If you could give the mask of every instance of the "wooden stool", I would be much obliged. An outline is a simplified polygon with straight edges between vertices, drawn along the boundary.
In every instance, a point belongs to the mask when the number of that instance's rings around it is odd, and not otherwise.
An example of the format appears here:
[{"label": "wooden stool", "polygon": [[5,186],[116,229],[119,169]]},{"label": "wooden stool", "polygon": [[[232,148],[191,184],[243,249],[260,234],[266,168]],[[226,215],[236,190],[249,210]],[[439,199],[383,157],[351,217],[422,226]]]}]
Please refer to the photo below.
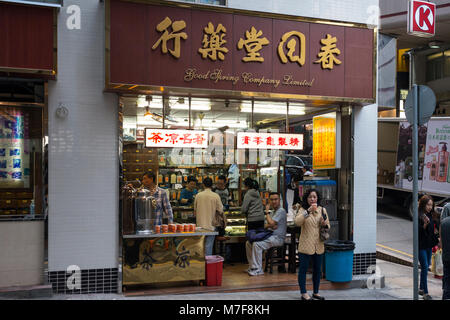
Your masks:
[{"label": "wooden stool", "polygon": [[[225,259],[226,252],[224,242],[231,239],[229,236],[216,236],[215,239],[217,245],[218,243],[219,250],[215,253],[221,256]],[[214,249],[216,249],[216,246],[214,246]]]},{"label": "wooden stool", "polygon": [[286,259],[285,258],[285,254],[287,245],[285,244],[282,246],[269,248],[266,252],[265,260],[265,266],[264,271],[266,272],[268,268],[269,268],[271,275],[273,272],[273,265],[277,265],[282,268],[278,270],[283,273],[287,272],[286,271],[285,266]]}]

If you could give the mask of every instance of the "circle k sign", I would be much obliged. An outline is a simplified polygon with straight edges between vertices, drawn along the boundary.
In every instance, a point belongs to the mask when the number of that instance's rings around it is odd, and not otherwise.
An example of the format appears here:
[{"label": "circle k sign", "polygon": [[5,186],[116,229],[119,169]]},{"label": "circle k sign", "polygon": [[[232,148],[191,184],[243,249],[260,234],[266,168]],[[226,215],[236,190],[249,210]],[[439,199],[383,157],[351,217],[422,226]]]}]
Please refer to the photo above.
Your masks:
[{"label": "circle k sign", "polygon": [[424,37],[433,37],[435,33],[436,9],[436,5],[433,3],[425,1],[409,0],[408,9],[408,34],[413,35]]}]

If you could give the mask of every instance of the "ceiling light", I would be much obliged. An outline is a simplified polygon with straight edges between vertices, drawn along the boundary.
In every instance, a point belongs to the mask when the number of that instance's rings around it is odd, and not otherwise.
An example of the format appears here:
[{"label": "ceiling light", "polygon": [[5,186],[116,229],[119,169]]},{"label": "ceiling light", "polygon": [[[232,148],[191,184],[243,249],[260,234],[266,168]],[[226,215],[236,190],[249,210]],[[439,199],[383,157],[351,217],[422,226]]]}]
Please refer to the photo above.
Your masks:
[{"label": "ceiling light", "polygon": [[[286,105],[278,105],[266,104],[262,105],[262,104],[257,105],[255,104],[253,111],[254,113],[263,114],[279,114],[286,113],[287,107]],[[289,108],[289,115],[305,115],[305,109],[304,105],[290,105]],[[251,105],[245,104],[241,106],[241,112],[250,113],[252,112],[252,108]]]},{"label": "ceiling light", "polygon": [[146,107],[146,111],[143,117],[146,120],[150,120],[152,117],[152,113],[150,112],[150,108],[148,107]]},{"label": "ceiling light", "polygon": [[441,41],[432,41],[428,43],[429,48],[435,49],[439,49],[440,47],[440,45]]}]

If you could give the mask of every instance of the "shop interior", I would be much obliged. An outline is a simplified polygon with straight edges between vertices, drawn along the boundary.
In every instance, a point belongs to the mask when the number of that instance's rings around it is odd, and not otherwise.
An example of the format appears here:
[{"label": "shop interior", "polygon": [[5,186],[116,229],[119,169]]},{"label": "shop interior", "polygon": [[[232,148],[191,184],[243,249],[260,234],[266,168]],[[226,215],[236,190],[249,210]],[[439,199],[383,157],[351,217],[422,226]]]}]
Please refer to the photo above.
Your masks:
[{"label": "shop interior", "polygon": [[[230,198],[225,210],[227,225],[224,238],[216,242],[215,253],[225,256],[225,267],[231,274],[224,274],[224,281],[229,277],[230,283],[237,279],[232,276],[234,267],[240,270],[235,275],[247,268],[245,250],[246,218],[240,211],[243,198],[243,182],[248,176],[257,181],[263,203],[268,201],[269,192],[279,192],[282,197],[282,204],[287,209],[286,191],[290,184],[292,175],[301,172],[301,168],[305,163],[312,168],[313,142],[313,117],[332,113],[342,115],[342,140],[346,139],[350,140],[351,130],[351,107],[341,107],[336,105],[307,102],[217,99],[182,96],[142,95],[130,95],[122,94],[120,98],[119,119],[120,173],[121,188],[130,183],[137,187],[143,174],[149,171],[157,173],[158,186],[167,191],[173,211],[175,223],[195,223],[193,206],[182,204],[180,198],[181,190],[186,187],[189,175],[195,177],[197,181],[196,189],[201,192],[203,178],[210,177],[215,184],[220,176],[226,176]],[[335,227],[335,239],[347,238],[349,218],[341,222],[341,229],[338,220],[339,203],[350,203],[349,181],[350,155],[349,147],[342,142],[342,163],[340,169],[314,170],[313,176],[305,179],[305,184],[300,186],[298,192],[302,195],[303,190],[313,185],[324,193],[323,202]],[[219,142],[223,147],[220,152],[203,149],[180,152],[178,148],[145,148],[144,143],[146,128],[156,128],[188,130],[208,130],[211,145],[217,137],[222,137]],[[248,150],[236,149],[236,139],[238,132],[244,131],[291,133],[303,134],[303,150],[279,150],[273,152],[257,153],[256,160]],[[125,216],[121,216],[123,234],[135,232],[126,228],[130,225]],[[332,186],[327,183],[309,183],[306,179],[334,182]],[[292,222],[292,216],[288,217],[288,222]],[[348,210],[344,204],[343,211]]]},{"label": "shop interior", "polygon": [[4,82],[0,80],[0,220],[22,220],[35,219],[44,216],[46,205],[45,201],[47,192],[46,183],[46,172],[47,164],[45,156],[44,119],[45,102],[44,89],[45,85],[42,81],[20,80]]}]

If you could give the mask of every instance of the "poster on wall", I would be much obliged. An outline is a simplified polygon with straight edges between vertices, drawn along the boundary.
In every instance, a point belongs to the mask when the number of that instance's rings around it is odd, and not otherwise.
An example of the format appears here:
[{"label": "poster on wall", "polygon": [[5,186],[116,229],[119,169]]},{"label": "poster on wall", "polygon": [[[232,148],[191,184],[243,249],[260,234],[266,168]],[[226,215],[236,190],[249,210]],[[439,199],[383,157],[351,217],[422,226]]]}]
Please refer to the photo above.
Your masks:
[{"label": "poster on wall", "polygon": [[[412,190],[413,183],[412,168],[413,163],[412,156],[412,126],[409,122],[405,121],[399,123],[399,135],[396,166],[395,171],[395,177],[394,184],[396,188],[410,189]],[[418,139],[419,161],[418,171],[419,189],[422,180],[423,174],[425,151],[427,139],[427,124],[418,127]]]},{"label": "poster on wall", "polygon": [[24,112],[11,109],[0,110],[0,188],[4,189],[17,188],[30,188],[30,163],[29,142],[27,129],[27,118]]},{"label": "poster on wall", "polygon": [[446,193],[450,192],[450,175],[448,163],[449,159],[449,153],[448,148],[450,148],[450,122],[447,120],[432,119],[428,124],[428,132],[426,140],[425,165],[424,166],[423,175],[422,190],[427,192]]}]

